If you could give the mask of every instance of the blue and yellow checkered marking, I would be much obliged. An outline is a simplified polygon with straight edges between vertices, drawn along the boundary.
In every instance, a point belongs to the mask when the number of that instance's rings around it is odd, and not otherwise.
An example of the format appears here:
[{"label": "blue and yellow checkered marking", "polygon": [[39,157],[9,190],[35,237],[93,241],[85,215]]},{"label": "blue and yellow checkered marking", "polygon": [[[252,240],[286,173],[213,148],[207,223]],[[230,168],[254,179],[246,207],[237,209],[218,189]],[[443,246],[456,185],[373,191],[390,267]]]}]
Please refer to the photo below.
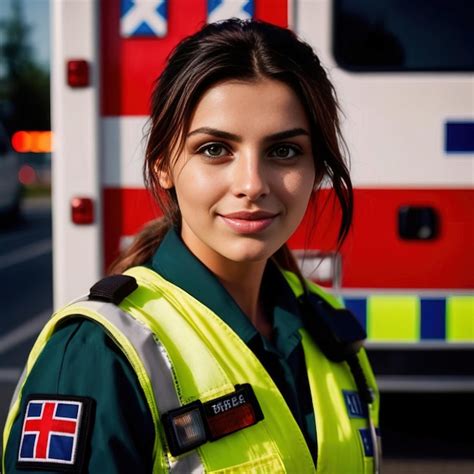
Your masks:
[{"label": "blue and yellow checkered marking", "polygon": [[474,342],[474,295],[452,295],[444,297],[422,297],[415,295],[381,295],[377,294],[363,297],[344,297],[343,300],[346,307],[352,311],[366,331],[369,341],[378,342],[405,342],[409,343],[423,341]]},{"label": "blue and yellow checkered marking", "polygon": [[446,300],[443,298],[422,298],[420,301],[420,339],[437,340],[446,340]]}]

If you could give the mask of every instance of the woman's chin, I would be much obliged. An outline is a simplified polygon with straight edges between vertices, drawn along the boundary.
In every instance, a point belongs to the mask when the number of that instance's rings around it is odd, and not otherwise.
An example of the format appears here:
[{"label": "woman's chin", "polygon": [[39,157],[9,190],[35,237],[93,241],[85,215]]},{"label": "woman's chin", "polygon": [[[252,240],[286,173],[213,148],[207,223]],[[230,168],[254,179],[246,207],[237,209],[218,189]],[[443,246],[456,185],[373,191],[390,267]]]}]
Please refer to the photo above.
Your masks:
[{"label": "woman's chin", "polygon": [[270,246],[267,242],[251,241],[242,242],[227,248],[225,252],[223,252],[223,256],[232,261],[244,263],[247,262],[256,262],[266,260],[272,256],[279,246]]}]

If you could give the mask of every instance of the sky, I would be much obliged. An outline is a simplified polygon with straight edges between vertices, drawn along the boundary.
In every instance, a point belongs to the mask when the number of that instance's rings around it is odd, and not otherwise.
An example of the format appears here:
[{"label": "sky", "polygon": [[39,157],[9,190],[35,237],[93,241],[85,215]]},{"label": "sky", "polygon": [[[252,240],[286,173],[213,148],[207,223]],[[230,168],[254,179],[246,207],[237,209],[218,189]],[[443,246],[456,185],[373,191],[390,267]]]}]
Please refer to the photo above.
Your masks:
[{"label": "sky", "polygon": [[34,54],[39,63],[45,66],[49,66],[50,60],[50,0],[0,0],[0,19],[8,18],[11,13],[11,5],[19,1],[22,3],[24,16],[27,24],[31,26],[30,41]]}]

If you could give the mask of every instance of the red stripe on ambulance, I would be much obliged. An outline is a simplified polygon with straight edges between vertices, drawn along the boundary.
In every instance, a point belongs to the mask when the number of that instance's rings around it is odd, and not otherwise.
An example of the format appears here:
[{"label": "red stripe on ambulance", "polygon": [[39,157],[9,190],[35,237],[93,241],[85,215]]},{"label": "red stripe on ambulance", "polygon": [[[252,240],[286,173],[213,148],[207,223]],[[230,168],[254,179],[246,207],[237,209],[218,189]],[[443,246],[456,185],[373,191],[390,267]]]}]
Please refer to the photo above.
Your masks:
[{"label": "red stripe on ambulance", "polygon": [[[355,189],[355,208],[353,228],[341,250],[343,264],[342,275],[342,285],[346,288],[466,289],[474,287],[472,269],[474,265],[474,254],[465,251],[473,244],[473,228],[469,224],[474,206],[474,189]],[[161,214],[149,193],[143,189],[105,188],[104,193],[104,228],[105,266],[109,265],[117,255],[121,238],[135,235],[145,223]],[[339,214],[327,191],[321,191],[316,202],[312,202],[302,224],[290,241],[292,249],[335,250]],[[440,222],[440,234],[435,240],[415,241],[402,240],[398,235],[397,221],[398,209],[405,205],[421,205],[433,207],[438,214]],[[313,217],[310,212],[316,207],[318,211]]]}]

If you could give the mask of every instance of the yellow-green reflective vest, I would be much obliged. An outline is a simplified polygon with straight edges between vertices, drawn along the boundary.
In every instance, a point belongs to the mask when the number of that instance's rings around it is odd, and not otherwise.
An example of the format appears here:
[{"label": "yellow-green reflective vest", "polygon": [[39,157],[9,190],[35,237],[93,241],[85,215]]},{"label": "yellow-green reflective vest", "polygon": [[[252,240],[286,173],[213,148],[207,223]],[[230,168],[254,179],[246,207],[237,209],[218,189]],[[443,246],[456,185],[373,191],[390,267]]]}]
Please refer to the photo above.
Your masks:
[{"label": "yellow-green reflective vest", "polygon": [[[13,398],[4,433],[4,450],[14,421],[19,413],[22,386],[39,355],[60,321],[79,314],[100,324],[120,348],[135,371],[146,398],[156,431],[153,456],[155,472],[270,473],[373,473],[373,458],[366,456],[361,432],[369,428],[367,418],[351,416],[343,393],[354,393],[357,389],[347,364],[331,362],[322,353],[305,330],[301,330],[302,340],[316,422],[318,452],[316,468],[304,437],[281,393],[265,369],[247,345],[216,314],[186,292],[145,267],[136,267],[125,272],[137,280],[139,287],[121,302],[118,308],[110,303],[94,301],[78,301],[55,313],[39,336],[30,354],[24,373]],[[263,421],[212,442],[208,442],[191,452],[173,458],[167,447],[160,416],[168,411],[197,400],[205,402],[233,392],[237,384],[251,384],[264,415]],[[363,349],[357,356],[370,386],[377,396],[369,413],[374,423],[378,426],[378,394],[373,374]],[[293,273],[283,272],[296,296],[300,296],[304,288]],[[314,284],[308,283],[311,289],[336,307],[340,306],[337,301]]]}]

